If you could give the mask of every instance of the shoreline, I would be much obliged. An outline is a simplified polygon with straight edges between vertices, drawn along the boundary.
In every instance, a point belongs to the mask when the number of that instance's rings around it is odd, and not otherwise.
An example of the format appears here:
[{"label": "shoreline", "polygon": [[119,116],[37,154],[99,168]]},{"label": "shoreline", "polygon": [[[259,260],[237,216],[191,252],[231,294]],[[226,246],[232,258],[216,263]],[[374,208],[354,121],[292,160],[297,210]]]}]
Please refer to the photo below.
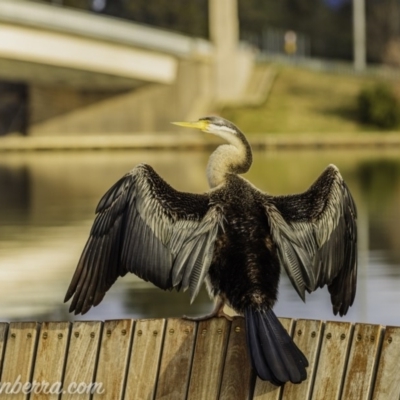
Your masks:
[{"label": "shoreline", "polygon": [[[86,135],[50,136],[8,136],[0,138],[0,152],[62,151],[141,150],[161,150],[166,149],[177,150],[181,149],[206,150],[223,142],[216,138],[200,133],[193,134],[169,133],[142,133],[135,134]],[[247,137],[254,150],[305,149],[365,149],[400,148],[400,133],[376,133],[327,135],[319,134],[248,134]]]}]

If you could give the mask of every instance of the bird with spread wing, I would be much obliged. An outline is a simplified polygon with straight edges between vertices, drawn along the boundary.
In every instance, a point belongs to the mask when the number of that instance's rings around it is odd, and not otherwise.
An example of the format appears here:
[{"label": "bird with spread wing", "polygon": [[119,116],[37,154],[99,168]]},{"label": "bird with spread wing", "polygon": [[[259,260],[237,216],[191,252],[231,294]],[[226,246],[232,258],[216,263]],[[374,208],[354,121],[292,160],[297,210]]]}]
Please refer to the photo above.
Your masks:
[{"label": "bird with spread wing", "polygon": [[240,175],[248,171],[252,163],[252,150],[244,134],[232,123],[219,117],[211,116],[197,121],[177,124],[216,135],[228,142],[217,147],[210,157],[207,168],[207,174],[210,190],[202,195],[176,191],[158,175],[151,166],[142,164],[135,167],[108,190],[98,204],[94,223],[64,300],[72,300],[69,311],[84,314],[93,306],[98,305],[117,278],[131,272],[163,289],[189,290],[192,302],[205,281],[210,294],[217,300],[215,310],[205,318],[221,314],[223,305],[226,304],[245,317],[248,348],[253,367],[260,378],[281,385],[288,381],[299,383],[306,379],[308,362],[281,324],[273,311],[277,296],[281,267],[285,269],[290,280],[301,299],[305,301],[305,293],[327,285],[331,298],[334,314],[345,315],[355,298],[357,274],[357,242],[356,207],[347,185],[334,165],[328,166],[310,188],[301,194],[282,196],[272,196],[262,192]]}]

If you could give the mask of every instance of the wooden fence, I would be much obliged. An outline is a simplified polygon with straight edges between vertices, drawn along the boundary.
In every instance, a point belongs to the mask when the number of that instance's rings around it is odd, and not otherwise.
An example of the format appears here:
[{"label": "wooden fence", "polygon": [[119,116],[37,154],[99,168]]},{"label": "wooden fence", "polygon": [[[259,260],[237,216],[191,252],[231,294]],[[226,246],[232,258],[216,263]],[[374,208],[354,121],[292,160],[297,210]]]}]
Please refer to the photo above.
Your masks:
[{"label": "wooden fence", "polygon": [[300,385],[287,384],[280,388],[256,378],[251,370],[246,348],[244,319],[236,316],[232,322],[220,317],[198,323],[180,319],[127,320],[74,322],[20,322],[0,323],[0,364],[1,370],[0,399],[95,399],[144,399],[202,399],[206,400],[219,399],[233,400],[238,399],[347,399],[373,399],[398,400],[400,395],[400,327],[384,327],[376,325],[310,320],[293,320],[282,317],[281,321],[309,360],[308,379]]}]

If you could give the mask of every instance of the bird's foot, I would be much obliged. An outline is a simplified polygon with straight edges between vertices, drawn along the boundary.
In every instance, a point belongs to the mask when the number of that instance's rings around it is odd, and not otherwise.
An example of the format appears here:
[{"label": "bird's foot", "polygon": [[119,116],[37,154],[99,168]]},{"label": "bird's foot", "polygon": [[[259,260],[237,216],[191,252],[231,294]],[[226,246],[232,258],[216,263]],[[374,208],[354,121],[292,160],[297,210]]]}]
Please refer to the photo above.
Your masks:
[{"label": "bird's foot", "polygon": [[221,310],[221,312],[217,312],[217,313],[212,312],[208,314],[200,316],[189,316],[183,315],[182,318],[186,320],[199,322],[201,321],[205,321],[209,319],[211,319],[215,317],[225,317],[227,320],[232,321],[233,321],[233,317],[227,314]]},{"label": "bird's foot", "polygon": [[216,304],[213,310],[208,314],[202,316],[192,317],[184,315],[182,318],[186,320],[194,321],[198,322],[201,321],[205,321],[209,319],[211,319],[215,317],[225,317],[228,321],[233,321],[233,317],[227,314],[223,311],[224,306],[224,302],[220,299]]}]

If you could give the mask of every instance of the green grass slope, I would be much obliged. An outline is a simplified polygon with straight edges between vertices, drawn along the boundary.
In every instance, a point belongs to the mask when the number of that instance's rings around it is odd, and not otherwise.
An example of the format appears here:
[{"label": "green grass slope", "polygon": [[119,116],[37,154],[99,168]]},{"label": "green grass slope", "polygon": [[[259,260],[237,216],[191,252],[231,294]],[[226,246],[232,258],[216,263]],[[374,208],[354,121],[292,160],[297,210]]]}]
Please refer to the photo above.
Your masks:
[{"label": "green grass slope", "polygon": [[367,131],[376,131],[376,128],[363,125],[358,121],[357,110],[357,97],[362,88],[377,81],[371,77],[314,71],[295,67],[278,67],[279,71],[272,86],[269,96],[265,103],[258,107],[244,107],[226,108],[221,111],[221,115],[238,125],[244,131],[248,133],[297,133],[346,134]]}]

